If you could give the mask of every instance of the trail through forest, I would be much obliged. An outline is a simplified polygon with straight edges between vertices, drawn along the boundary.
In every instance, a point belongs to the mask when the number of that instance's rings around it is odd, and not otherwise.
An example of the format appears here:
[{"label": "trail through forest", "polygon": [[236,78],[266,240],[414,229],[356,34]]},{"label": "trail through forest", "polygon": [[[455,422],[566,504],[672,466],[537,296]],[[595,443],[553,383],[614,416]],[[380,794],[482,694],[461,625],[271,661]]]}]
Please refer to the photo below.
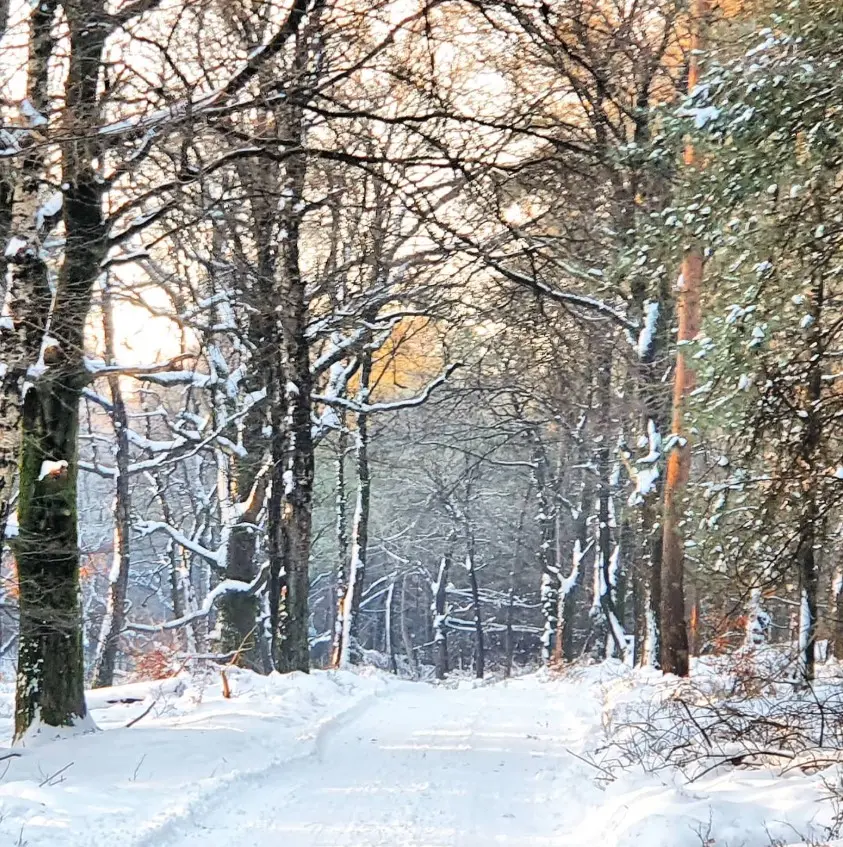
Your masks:
[{"label": "trail through forest", "polygon": [[[446,686],[400,680],[380,672],[337,672],[264,676],[230,668],[228,697],[218,673],[191,675],[88,692],[91,714],[99,730],[51,740],[45,733],[30,744],[0,751],[0,846],[24,847],[438,847],[752,847],[843,843],[828,838],[837,812],[829,793],[830,773],[772,766],[711,768],[704,762],[693,778],[670,765],[648,769],[632,762],[620,768],[617,742],[654,718],[652,708],[677,694],[681,681],[610,662],[561,676],[542,672],[499,682],[464,680]],[[0,733],[11,725],[12,686],[0,683]],[[711,669],[697,665],[697,675],[717,681]]]},{"label": "trail through forest", "polygon": [[403,845],[407,847],[511,845],[557,845],[567,843],[561,833],[574,830],[600,791],[593,784],[593,772],[567,749],[580,747],[599,707],[589,696],[562,699],[526,697],[523,688],[498,686],[444,691],[421,685],[410,685],[388,690],[351,719],[328,731],[312,756],[267,774],[258,786],[251,781],[231,788],[209,814],[195,814],[170,843],[179,847],[209,847],[213,845],[312,847]]}]

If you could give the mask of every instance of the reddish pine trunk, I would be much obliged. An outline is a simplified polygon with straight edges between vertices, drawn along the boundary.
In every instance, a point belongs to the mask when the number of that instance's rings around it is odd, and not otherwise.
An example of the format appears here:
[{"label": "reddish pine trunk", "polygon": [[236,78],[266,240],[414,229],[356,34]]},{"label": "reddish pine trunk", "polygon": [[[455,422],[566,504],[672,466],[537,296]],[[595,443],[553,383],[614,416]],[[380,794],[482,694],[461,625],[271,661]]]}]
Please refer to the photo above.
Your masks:
[{"label": "reddish pine trunk", "polygon": [[[664,672],[687,677],[689,670],[688,639],[685,618],[684,562],[684,543],[680,528],[683,512],[683,499],[689,478],[692,455],[687,433],[684,429],[685,401],[695,385],[695,376],[682,344],[693,340],[700,330],[700,298],[703,274],[703,258],[700,248],[695,245],[690,247],[683,261],[678,287],[678,348],[674,378],[672,434],[683,439],[669,452],[664,493],[664,529],[661,589],[661,667]],[[690,47],[688,90],[693,91],[699,77],[698,51],[701,47],[700,29],[708,13],[708,0],[695,0],[691,15],[693,30]],[[692,146],[687,145],[684,158],[687,167],[694,166],[695,154]]]}]

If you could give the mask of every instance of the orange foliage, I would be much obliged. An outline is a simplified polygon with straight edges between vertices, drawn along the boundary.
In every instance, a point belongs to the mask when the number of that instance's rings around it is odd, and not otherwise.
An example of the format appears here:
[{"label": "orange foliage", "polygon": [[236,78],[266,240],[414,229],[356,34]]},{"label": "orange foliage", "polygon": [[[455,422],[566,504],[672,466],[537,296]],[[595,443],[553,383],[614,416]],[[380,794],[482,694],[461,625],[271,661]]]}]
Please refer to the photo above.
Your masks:
[{"label": "orange foliage", "polygon": [[[89,581],[97,576],[106,574],[110,566],[110,554],[101,552],[82,553],[80,565],[80,578],[83,583]],[[5,596],[14,600],[19,599],[19,586],[17,564],[14,556],[10,554],[6,559],[0,572],[0,589]]]},{"label": "orange foliage", "polygon": [[[390,337],[376,355],[372,370],[371,393],[373,401],[387,401],[409,396],[419,391],[442,371],[444,363],[440,334],[434,321],[427,318],[413,317],[404,319],[393,329]],[[357,387],[353,380],[350,387],[353,392]]]},{"label": "orange foliage", "polygon": [[165,646],[157,646],[152,649],[139,655],[135,660],[134,675],[138,680],[160,680],[170,678],[176,675],[181,669],[175,665],[175,652]]},{"label": "orange foliage", "polygon": [[747,625],[747,618],[746,614],[728,616],[721,620],[716,632],[711,641],[714,653],[719,656],[732,651],[744,637]]}]

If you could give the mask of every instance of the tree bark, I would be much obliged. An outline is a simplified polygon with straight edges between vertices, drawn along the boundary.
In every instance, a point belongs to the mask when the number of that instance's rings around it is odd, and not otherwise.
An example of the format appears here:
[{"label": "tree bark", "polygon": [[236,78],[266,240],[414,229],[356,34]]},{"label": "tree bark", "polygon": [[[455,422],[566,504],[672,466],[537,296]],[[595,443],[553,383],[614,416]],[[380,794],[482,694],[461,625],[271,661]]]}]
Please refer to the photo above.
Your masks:
[{"label": "tree bark", "polygon": [[388,658],[390,670],[397,675],[398,671],[396,658],[393,644],[392,631],[393,626],[392,617],[396,578],[394,574],[390,580],[389,587],[386,595],[385,604],[385,617],[384,626],[385,652]]},{"label": "tree bark", "polygon": [[[356,664],[359,659],[358,634],[358,619],[367,562],[369,517],[371,494],[371,480],[368,455],[369,440],[368,427],[368,413],[359,411],[356,416],[357,425],[355,454],[357,479],[356,503],[353,521],[349,579],[343,609],[343,626],[340,665]],[[358,399],[362,405],[368,402],[372,363],[371,353],[367,351],[361,355],[360,384]]]},{"label": "tree bark", "polygon": [[[663,672],[687,677],[689,670],[689,651],[685,617],[684,564],[684,542],[680,525],[684,511],[683,501],[690,473],[691,449],[684,423],[685,398],[689,395],[695,383],[693,372],[681,346],[677,352],[674,382],[672,437],[680,440],[669,450],[664,491],[664,521],[661,578],[660,639],[660,663]],[[703,260],[698,248],[691,248],[683,262],[681,275],[678,306],[679,322],[678,339],[679,343],[691,341],[699,332],[699,298],[702,275]]]},{"label": "tree bark", "polygon": [[414,678],[418,676],[418,666],[407,617],[407,597],[408,591],[407,584],[410,573],[405,573],[402,578],[401,597],[401,619],[400,617],[402,642],[411,672]]},{"label": "tree bark", "polygon": [[[836,562],[830,583],[829,606],[831,610],[829,655],[839,659],[843,653],[843,564],[837,556],[835,556]],[[839,528],[837,534],[839,535]]]},{"label": "tree bark", "polygon": [[[111,396],[111,406],[110,415],[116,439],[115,467],[117,472],[115,482],[113,562],[110,573],[105,613],[97,646],[93,682],[95,688],[113,686],[119,641],[125,625],[126,603],[130,569],[131,500],[129,480],[130,450],[128,416],[118,375],[111,375],[107,378]],[[108,364],[116,365],[115,356],[113,314],[113,304],[108,281],[105,282],[102,295],[104,353]]]},{"label": "tree bark", "polygon": [[347,498],[345,476],[345,458],[347,450],[347,436],[345,415],[343,412],[340,423],[340,431],[337,448],[338,454],[336,461],[336,489],[335,493],[337,556],[335,580],[336,606],[334,617],[331,667],[339,667],[343,640],[345,599],[348,588],[348,571]]},{"label": "tree bark", "polygon": [[449,670],[447,627],[448,608],[447,603],[447,587],[452,561],[452,537],[449,537],[445,553],[442,558],[434,591],[433,610],[433,624],[435,651],[435,676],[439,681],[446,677]]},{"label": "tree bark", "polygon": [[505,679],[509,679],[512,674],[514,655],[514,634],[513,630],[514,618],[515,586],[515,570],[514,565],[511,565],[508,576],[507,602],[506,609],[504,643],[504,669],[503,674]]},{"label": "tree bark", "polygon": [[[689,477],[692,456],[688,433],[684,424],[685,401],[695,386],[695,376],[689,360],[681,345],[694,339],[700,330],[700,301],[704,261],[700,246],[692,245],[686,252],[677,286],[678,342],[674,379],[672,437],[680,439],[669,452],[664,490],[664,529],[661,577],[661,667],[664,672],[686,677],[689,672],[689,653],[685,614],[684,565],[684,544],[681,527],[684,510],[683,498]],[[692,32],[689,57],[688,91],[695,89],[699,76],[699,54],[702,44],[701,31],[708,14],[708,0],[694,0],[692,12]],[[692,167],[697,157],[689,144],[685,151],[685,166]]]},{"label": "tree bark", "polygon": [[613,566],[611,514],[611,454],[609,436],[611,425],[611,352],[608,347],[599,352],[600,358],[596,373],[599,432],[600,443],[597,453],[598,485],[598,516],[597,543],[600,592],[599,603],[606,621],[608,634],[614,646],[616,656],[622,660],[625,658],[625,644],[616,605],[615,573],[620,564],[616,560]]},{"label": "tree bark", "polygon": [[822,271],[818,271],[813,282],[810,307],[813,320],[807,331],[807,351],[809,356],[804,407],[801,417],[804,424],[804,430],[799,452],[799,465],[807,472],[798,493],[799,520],[795,556],[796,569],[799,581],[800,601],[798,620],[798,650],[797,679],[803,683],[811,683],[815,676],[815,645],[817,636],[818,570],[815,549],[823,533],[817,529],[821,520],[817,494],[818,482],[817,477],[821,472],[818,451],[822,442],[821,405],[823,390],[823,355],[822,322],[825,294],[825,288]]},{"label": "tree bark", "polygon": [[579,510],[574,521],[574,541],[572,553],[572,569],[565,581],[565,589],[562,598],[561,642],[560,649],[562,658],[567,662],[573,662],[577,655],[575,639],[575,624],[577,609],[580,604],[584,574],[583,564],[588,553],[589,540],[588,519],[593,500],[593,486],[587,477],[582,484]]},{"label": "tree bark", "polygon": [[474,616],[475,640],[475,677],[481,679],[485,676],[485,646],[479,590],[476,567],[474,532],[469,528],[468,530],[466,567],[468,571]]},{"label": "tree bark", "polygon": [[[283,610],[275,653],[276,669],[282,672],[301,671],[308,672],[310,667],[308,597],[314,474],[314,459],[311,417],[313,381],[310,362],[310,348],[307,333],[309,321],[309,305],[300,263],[300,237],[304,206],[303,197],[307,162],[304,153],[287,158],[280,216],[285,236],[281,240],[282,295],[280,321],[284,357],[283,390],[287,408],[285,453],[282,478],[283,514],[280,527],[283,573],[281,588]],[[286,130],[290,138],[304,144],[303,118],[300,106],[291,106],[286,112]],[[297,37],[295,72],[301,76],[305,74],[306,39],[299,33]]]},{"label": "tree bark", "polygon": [[104,11],[99,0],[64,6],[69,34],[65,91],[65,142],[62,148],[63,217],[66,235],[64,260],[58,278],[51,329],[58,342],[52,364],[27,392],[23,404],[19,518],[20,532],[16,547],[20,585],[20,645],[18,666],[15,734],[20,738],[34,722],[54,726],[73,726],[86,716],[83,677],[82,623],[79,596],[79,555],[76,505],[78,462],[78,405],[87,376],[83,357],[85,324],[90,307],[93,286],[106,253],[106,229],[102,209],[103,186],[95,167],[102,154],[97,134],[90,131],[98,123],[98,87],[106,31],[99,25]]},{"label": "tree bark", "polygon": [[540,527],[540,536],[539,559],[541,570],[540,595],[543,623],[541,640],[543,664],[549,664],[553,654],[553,640],[556,633],[560,579],[559,565],[554,559],[555,510],[556,504],[550,488],[550,467],[545,450],[539,439],[538,433],[533,433],[534,444],[533,455],[534,478],[539,508],[538,522]]},{"label": "tree bark", "polygon": [[[0,543],[4,539],[20,452],[23,393],[29,367],[37,361],[48,323],[52,297],[47,266],[41,254],[41,242],[49,225],[39,218],[39,189],[45,178],[42,140],[36,136],[48,134],[44,117],[49,110],[48,65],[53,46],[51,30],[59,0],[46,0],[34,6],[30,16],[29,56],[27,67],[26,98],[32,110],[26,148],[21,161],[10,168],[4,164],[0,176],[0,237],[4,255],[2,261],[4,300],[8,305],[9,313],[0,328],[0,360],[5,366],[0,377]],[[4,30],[9,3],[1,3]]]},{"label": "tree bark", "polygon": [[[219,607],[221,639],[220,646],[224,653],[234,653],[234,664],[261,673],[266,670],[260,646],[260,600],[258,596],[241,592],[231,592],[220,598]],[[252,463],[241,468],[239,481],[244,488],[251,481],[248,499],[241,502],[242,513],[238,521],[231,529],[226,551],[225,579],[251,583],[259,573],[255,559],[257,540],[255,523],[263,506],[266,487],[265,474],[261,471],[254,475]]]},{"label": "tree bark", "polygon": [[[186,584],[188,579],[186,557],[185,551],[172,539],[168,537],[166,549],[169,566],[168,570],[170,587],[170,597],[174,619],[178,620],[185,615],[188,605],[187,601],[188,589]],[[167,496],[163,477],[157,468],[150,471],[155,483],[156,495],[161,511],[161,516],[164,522],[171,526],[175,525]],[[192,627],[188,626],[181,629],[182,634],[182,646],[189,652],[195,652],[195,645]],[[147,417],[147,437],[151,437],[152,431]]]}]

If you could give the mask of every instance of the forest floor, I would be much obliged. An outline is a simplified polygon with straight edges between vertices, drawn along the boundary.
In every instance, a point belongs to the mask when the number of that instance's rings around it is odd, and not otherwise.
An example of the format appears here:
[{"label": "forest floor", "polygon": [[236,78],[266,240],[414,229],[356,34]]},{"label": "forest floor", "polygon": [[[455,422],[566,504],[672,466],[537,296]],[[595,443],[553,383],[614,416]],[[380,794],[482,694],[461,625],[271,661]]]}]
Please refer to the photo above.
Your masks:
[{"label": "forest floor", "polygon": [[[843,844],[824,840],[836,808],[827,798],[829,778],[839,779],[836,769],[810,774],[795,770],[718,768],[692,783],[675,768],[648,773],[635,765],[609,777],[596,762],[621,709],[663,696],[672,683],[609,663],[557,678],[542,673],[488,685],[466,680],[448,687],[399,681],[377,672],[259,677],[245,672],[231,671],[232,697],[223,699],[219,674],[124,686],[92,693],[89,703],[100,732],[54,740],[39,737],[24,748],[0,749],[0,755],[21,754],[0,762],[0,846],[5,847],[324,847],[464,847],[566,845],[589,847],[760,847],[803,844]],[[0,733],[9,730],[10,692],[0,689]]]}]

